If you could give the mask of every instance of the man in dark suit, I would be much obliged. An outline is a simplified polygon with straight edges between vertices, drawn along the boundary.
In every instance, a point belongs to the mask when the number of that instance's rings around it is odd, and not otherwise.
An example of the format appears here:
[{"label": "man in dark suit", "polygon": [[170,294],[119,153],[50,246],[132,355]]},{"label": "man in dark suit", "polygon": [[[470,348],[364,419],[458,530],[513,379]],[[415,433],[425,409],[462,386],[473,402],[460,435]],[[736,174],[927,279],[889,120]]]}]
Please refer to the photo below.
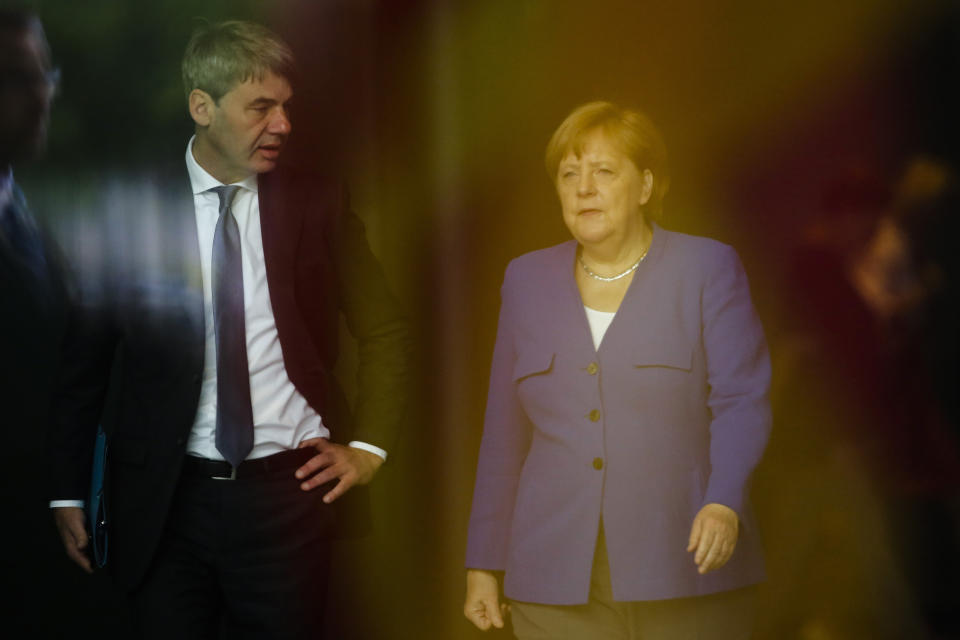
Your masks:
[{"label": "man in dark suit", "polygon": [[[69,557],[90,571],[81,501],[88,484],[93,435],[109,394],[111,410],[108,497],[110,513],[109,565],[118,584],[130,593],[144,637],[315,637],[322,622],[331,538],[347,521],[345,502],[362,497],[347,489],[369,482],[391,448],[403,409],[402,388],[408,349],[407,328],[339,183],[277,164],[292,127],[287,110],[292,96],[293,56],[286,44],[261,25],[233,21],[197,28],[183,58],[183,78],[195,131],[178,174],[143,183],[138,201],[106,226],[103,264],[86,272],[101,274],[85,287],[69,323],[50,449],[54,515]],[[339,313],[359,344],[358,392],[353,417],[332,372],[337,357]]]},{"label": "man in dark suit", "polygon": [[[59,543],[43,504],[45,490],[40,483],[25,481],[46,464],[43,443],[63,321],[64,288],[56,250],[28,208],[23,194],[15,183],[13,168],[36,157],[44,146],[56,75],[51,66],[50,51],[38,16],[26,11],[0,8],[0,310],[0,401],[3,444],[0,448],[0,498],[6,522],[16,524],[0,531],[0,574],[7,585],[16,585],[16,590],[0,604],[0,630],[9,637],[19,637],[27,631],[40,636],[57,634],[56,619],[33,617],[38,603],[61,595],[69,590],[66,571],[51,553]],[[76,598],[59,609],[67,615],[79,614]]]},{"label": "man in dark suit", "polygon": [[[3,365],[0,369],[0,392],[4,401],[4,419],[19,425],[29,422],[33,427],[17,429],[17,434],[27,436],[34,434],[44,423],[35,417],[46,408],[49,386],[45,382],[52,371],[55,353],[50,334],[60,296],[60,281],[56,267],[55,254],[26,206],[25,198],[13,180],[13,164],[36,156],[44,145],[55,74],[51,69],[49,49],[39,19],[22,11],[0,10],[0,290],[6,311],[0,317],[2,324]],[[7,444],[3,451],[19,450]]]}]

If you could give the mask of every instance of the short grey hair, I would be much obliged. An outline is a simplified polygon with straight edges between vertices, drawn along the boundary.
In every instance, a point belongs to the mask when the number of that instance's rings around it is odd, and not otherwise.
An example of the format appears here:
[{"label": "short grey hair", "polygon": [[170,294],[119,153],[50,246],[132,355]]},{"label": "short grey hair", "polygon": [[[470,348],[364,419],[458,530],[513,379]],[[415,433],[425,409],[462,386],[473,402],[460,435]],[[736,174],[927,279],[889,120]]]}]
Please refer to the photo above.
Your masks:
[{"label": "short grey hair", "polygon": [[186,97],[195,89],[199,89],[209,94],[216,102],[236,85],[251,79],[261,80],[269,72],[283,77],[292,83],[295,63],[293,53],[289,46],[272,31],[261,25],[247,21],[231,20],[212,24],[205,22],[195,29],[187,45],[182,62],[182,75]]}]

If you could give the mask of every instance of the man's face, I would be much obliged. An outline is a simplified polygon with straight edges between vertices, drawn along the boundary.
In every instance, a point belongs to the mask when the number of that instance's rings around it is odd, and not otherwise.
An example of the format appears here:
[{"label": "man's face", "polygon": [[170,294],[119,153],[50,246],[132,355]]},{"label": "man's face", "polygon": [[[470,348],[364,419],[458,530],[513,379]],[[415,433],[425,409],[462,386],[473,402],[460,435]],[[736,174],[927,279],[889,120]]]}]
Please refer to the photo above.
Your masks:
[{"label": "man's face", "polygon": [[54,87],[51,81],[48,51],[44,37],[38,29],[27,28],[20,30],[0,29],[0,164],[8,164],[19,159],[34,156],[43,148],[46,138],[49,110]]},{"label": "man's face", "polygon": [[[194,151],[198,164],[223,183],[237,182],[252,174],[268,172],[275,168],[281,150],[291,131],[288,109],[292,94],[290,84],[284,77],[268,72],[262,80],[250,79],[235,86],[220,98],[219,104],[207,99],[199,111],[191,98],[191,114],[198,125]],[[208,98],[207,94],[198,92]]]}]

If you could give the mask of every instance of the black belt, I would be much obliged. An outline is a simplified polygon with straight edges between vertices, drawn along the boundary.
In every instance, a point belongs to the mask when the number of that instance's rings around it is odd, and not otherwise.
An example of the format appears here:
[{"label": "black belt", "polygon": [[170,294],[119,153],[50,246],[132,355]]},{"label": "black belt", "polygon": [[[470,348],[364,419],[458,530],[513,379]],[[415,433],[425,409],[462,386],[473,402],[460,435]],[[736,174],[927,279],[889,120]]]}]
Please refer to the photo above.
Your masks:
[{"label": "black belt", "polygon": [[268,456],[244,461],[236,468],[232,467],[229,462],[214,460],[187,455],[182,470],[183,474],[193,477],[199,477],[224,480],[243,479],[278,471],[293,470],[301,466],[317,453],[316,449],[312,447],[284,451]]}]

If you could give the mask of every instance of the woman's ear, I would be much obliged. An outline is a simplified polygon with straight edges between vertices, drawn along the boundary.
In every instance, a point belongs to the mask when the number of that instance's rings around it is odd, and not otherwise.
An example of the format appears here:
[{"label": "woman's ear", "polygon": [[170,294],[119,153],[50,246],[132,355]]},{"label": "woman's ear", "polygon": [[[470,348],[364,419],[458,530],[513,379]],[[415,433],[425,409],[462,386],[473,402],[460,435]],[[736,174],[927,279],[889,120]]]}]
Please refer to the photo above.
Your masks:
[{"label": "woman's ear", "polygon": [[652,195],[654,177],[652,172],[648,169],[644,169],[641,176],[643,183],[639,205],[644,205],[649,201]]}]

